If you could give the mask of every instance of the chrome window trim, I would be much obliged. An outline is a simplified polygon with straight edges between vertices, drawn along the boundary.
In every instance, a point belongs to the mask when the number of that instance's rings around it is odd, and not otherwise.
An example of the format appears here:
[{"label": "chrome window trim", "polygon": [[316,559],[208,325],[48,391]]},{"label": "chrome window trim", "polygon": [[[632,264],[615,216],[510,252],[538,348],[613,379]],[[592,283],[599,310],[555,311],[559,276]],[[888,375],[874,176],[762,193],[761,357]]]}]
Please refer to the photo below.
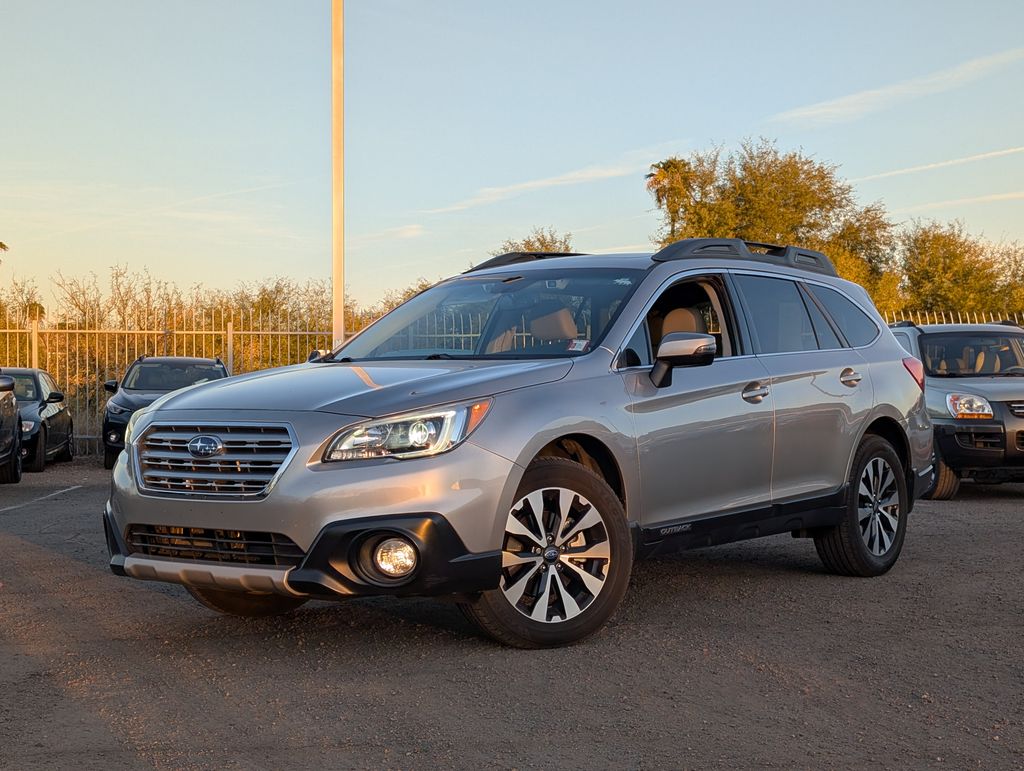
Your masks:
[{"label": "chrome window trim", "polygon": [[[130,460],[135,481],[136,489],[140,496],[150,498],[176,498],[185,497],[197,500],[216,500],[222,502],[244,503],[264,499],[272,492],[281,476],[288,467],[299,450],[298,438],[291,424],[283,422],[245,421],[192,421],[155,420],[150,422],[131,444]],[[211,426],[262,427],[283,428],[288,432],[292,448],[282,461],[279,468],[263,490],[257,493],[228,493],[206,492],[202,493],[168,490],[157,491],[144,486],[139,455],[139,441],[154,428],[161,426],[178,427],[192,425],[203,425],[204,422]]]}]

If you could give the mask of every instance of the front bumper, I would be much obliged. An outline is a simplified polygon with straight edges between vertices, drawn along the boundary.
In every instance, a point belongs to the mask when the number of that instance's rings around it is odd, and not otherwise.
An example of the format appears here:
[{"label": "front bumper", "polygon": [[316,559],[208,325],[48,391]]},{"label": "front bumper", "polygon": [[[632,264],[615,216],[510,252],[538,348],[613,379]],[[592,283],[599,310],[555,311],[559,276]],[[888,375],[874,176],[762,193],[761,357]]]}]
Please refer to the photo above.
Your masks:
[{"label": "front bumper", "polygon": [[[329,599],[378,595],[417,596],[465,595],[498,587],[501,563],[501,550],[480,553],[469,552],[450,524],[438,514],[417,514],[347,520],[324,528],[301,564],[293,568],[257,567],[228,564],[155,558],[132,552],[120,535],[108,506],[103,517],[111,571],[120,576],[232,590]],[[388,581],[375,575],[361,564],[360,552],[367,540],[382,535],[400,535],[413,542],[419,554],[419,562],[414,572],[404,581]]]},{"label": "front bumper", "polygon": [[1024,419],[1013,415],[1003,404],[995,403],[993,407],[997,414],[992,420],[956,420],[933,419],[937,453],[948,466],[961,473],[970,476],[984,475],[995,472],[1004,472],[1011,477],[1024,476]]},{"label": "front bumper", "polygon": [[112,451],[119,451],[124,449],[124,436],[127,425],[132,413],[126,413],[116,416],[112,416],[109,412],[105,412],[102,428],[102,437],[105,448]]}]

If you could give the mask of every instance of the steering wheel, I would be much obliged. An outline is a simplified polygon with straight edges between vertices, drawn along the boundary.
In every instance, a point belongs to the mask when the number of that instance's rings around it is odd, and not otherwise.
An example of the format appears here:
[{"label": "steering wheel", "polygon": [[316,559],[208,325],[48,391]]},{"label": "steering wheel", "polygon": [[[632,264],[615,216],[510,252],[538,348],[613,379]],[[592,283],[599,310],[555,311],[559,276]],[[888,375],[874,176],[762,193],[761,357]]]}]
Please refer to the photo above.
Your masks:
[{"label": "steering wheel", "polygon": [[1024,374],[1024,366],[1011,366],[1002,372],[1011,373],[1019,373]]}]

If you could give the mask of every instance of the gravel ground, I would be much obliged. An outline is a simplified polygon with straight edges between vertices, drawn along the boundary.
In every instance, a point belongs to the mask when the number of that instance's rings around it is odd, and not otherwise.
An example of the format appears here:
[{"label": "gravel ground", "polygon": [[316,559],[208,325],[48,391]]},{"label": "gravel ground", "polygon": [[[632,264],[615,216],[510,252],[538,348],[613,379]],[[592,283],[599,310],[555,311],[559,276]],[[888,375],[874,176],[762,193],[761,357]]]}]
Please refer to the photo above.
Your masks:
[{"label": "gravel ground", "polygon": [[624,605],[612,623],[590,641],[568,649],[533,652],[504,649],[478,637],[453,606],[425,601],[374,600],[310,604],[290,618],[254,621],[220,617],[196,604],[178,587],[120,579],[108,572],[99,514],[109,484],[105,472],[81,460],[26,477],[22,485],[0,488],[0,766],[7,768],[263,767],[532,768],[878,767],[1024,768],[1024,577],[1024,486],[967,487],[953,503],[922,502],[914,512],[902,560],[882,579],[838,579],[823,572],[810,541],[778,537],[655,559],[638,565]]}]

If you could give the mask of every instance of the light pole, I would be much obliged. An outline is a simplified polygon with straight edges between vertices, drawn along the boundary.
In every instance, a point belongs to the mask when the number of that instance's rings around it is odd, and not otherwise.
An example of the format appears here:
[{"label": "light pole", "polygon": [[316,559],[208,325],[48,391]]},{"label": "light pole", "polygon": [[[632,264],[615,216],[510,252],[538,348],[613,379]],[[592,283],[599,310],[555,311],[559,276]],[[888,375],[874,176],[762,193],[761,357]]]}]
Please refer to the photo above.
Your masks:
[{"label": "light pole", "polygon": [[333,347],[340,345],[345,335],[344,302],[344,102],[344,30],[343,26],[344,0],[332,0],[332,325]]}]

